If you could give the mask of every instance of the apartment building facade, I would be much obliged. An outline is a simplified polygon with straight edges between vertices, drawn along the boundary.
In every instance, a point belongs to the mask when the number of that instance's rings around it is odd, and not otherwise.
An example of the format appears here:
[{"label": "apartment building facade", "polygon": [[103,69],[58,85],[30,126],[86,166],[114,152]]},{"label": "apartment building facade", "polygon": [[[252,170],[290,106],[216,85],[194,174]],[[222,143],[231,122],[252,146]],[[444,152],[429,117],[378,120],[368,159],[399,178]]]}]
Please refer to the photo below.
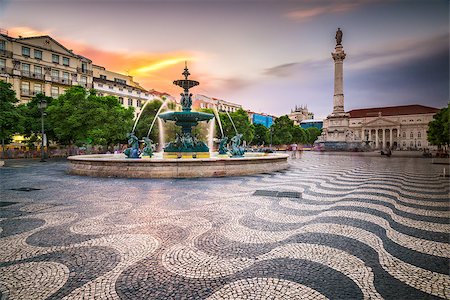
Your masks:
[{"label": "apartment building facade", "polygon": [[212,109],[216,107],[218,111],[225,112],[234,112],[243,107],[241,106],[243,105],[238,104],[228,101],[220,99],[214,98],[199,94],[196,94],[195,96],[194,94],[192,106],[195,109],[201,109],[208,108]]},{"label": "apartment building facade", "polygon": [[103,96],[116,96],[124,107],[135,107],[135,117],[140,113],[142,108],[146,101],[150,101],[155,100],[156,96],[142,87],[138,83],[134,81],[132,76],[125,75],[107,70],[104,66],[93,65],[93,87],[98,91],[98,95]]},{"label": "apartment building facade", "polygon": [[57,97],[65,91],[68,87],[75,85],[80,85],[86,88],[93,88],[93,79],[92,62],[90,59],[74,53],[49,36],[23,37],[15,38],[11,37],[4,33],[0,33],[0,80],[11,83],[16,93],[16,97],[23,103],[27,102],[38,93],[42,93],[48,96]]}]

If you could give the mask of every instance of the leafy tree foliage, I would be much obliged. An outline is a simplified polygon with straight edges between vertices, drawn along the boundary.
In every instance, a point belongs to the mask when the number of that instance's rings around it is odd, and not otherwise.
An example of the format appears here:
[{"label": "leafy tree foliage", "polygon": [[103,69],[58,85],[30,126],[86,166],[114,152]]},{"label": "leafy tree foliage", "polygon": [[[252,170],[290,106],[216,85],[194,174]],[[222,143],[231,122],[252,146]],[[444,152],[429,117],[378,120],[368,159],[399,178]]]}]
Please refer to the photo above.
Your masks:
[{"label": "leafy tree foliage", "polygon": [[[42,126],[41,121],[41,111],[38,105],[40,101],[45,100],[47,103],[47,107],[51,105],[53,98],[46,96],[42,94],[38,94],[32,98],[30,102],[18,106],[19,111],[22,117],[21,120],[21,126],[22,130],[21,132],[24,136],[28,138],[28,144],[31,148],[34,147],[35,142],[39,141],[42,138],[41,135]],[[44,121],[44,127],[45,133],[47,137],[47,140],[55,140],[55,137],[53,129],[49,124],[49,122]],[[43,112],[46,113],[46,110]]]},{"label": "leafy tree foliage", "polygon": [[291,143],[293,139],[293,135],[292,135],[294,126],[294,122],[286,115],[280,117],[275,120],[272,126],[272,132],[273,130],[272,137],[272,144],[279,145],[285,144],[289,144]]},{"label": "leafy tree foliage", "polygon": [[269,144],[270,142],[270,129],[261,124],[254,124],[254,138],[252,142],[254,144],[258,145],[262,145]]},{"label": "leafy tree foliage", "polygon": [[55,137],[58,142],[65,145],[90,143],[98,145],[103,145],[107,146],[116,143],[126,141],[126,134],[131,130],[133,123],[133,108],[124,108],[115,96],[97,96],[95,90],[87,91],[80,86],[76,86],[69,89],[57,99],[54,99],[51,104],[47,109],[49,126],[54,130]]},{"label": "leafy tree foliage", "polygon": [[321,134],[321,130],[315,127],[309,127],[311,128],[307,128],[306,130],[308,137],[307,143],[309,144],[313,144]]},{"label": "leafy tree foliage", "polygon": [[226,113],[220,113],[219,116],[221,120],[222,128],[223,126],[224,135],[230,138],[237,134],[236,133],[237,130],[238,133],[243,134],[243,140],[247,142],[247,144],[251,143],[254,137],[254,128],[249,119],[247,112],[242,109],[238,109],[238,110],[229,114],[236,128],[236,131],[231,123],[230,119]]},{"label": "leafy tree foliage", "polygon": [[450,107],[449,103],[448,106],[442,109],[435,115],[433,120],[429,124],[429,128],[427,132],[427,137],[430,144],[435,145],[442,146],[446,146],[450,145],[449,129],[450,125],[449,121]]},{"label": "leafy tree foliage", "polygon": [[292,142],[295,143],[300,144],[304,144],[308,143],[309,136],[306,130],[299,126],[295,126],[295,124],[292,131]]},{"label": "leafy tree foliage", "polygon": [[4,144],[9,142],[13,134],[21,130],[21,116],[19,110],[15,104],[19,101],[16,97],[14,90],[12,90],[12,85],[3,81],[0,81],[0,138],[2,143],[2,147],[4,151]]}]

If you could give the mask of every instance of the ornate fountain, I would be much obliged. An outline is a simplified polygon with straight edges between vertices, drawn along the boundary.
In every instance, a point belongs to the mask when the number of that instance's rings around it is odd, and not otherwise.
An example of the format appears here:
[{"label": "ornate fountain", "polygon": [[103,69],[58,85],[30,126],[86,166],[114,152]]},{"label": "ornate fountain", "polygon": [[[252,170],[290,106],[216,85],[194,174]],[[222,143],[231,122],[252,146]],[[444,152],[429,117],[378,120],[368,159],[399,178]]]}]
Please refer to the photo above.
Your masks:
[{"label": "ornate fountain", "polygon": [[[128,136],[129,148],[122,154],[104,154],[72,156],[68,158],[70,162],[68,173],[76,175],[109,177],[150,178],[181,178],[238,176],[279,171],[289,167],[287,154],[246,153],[241,145],[242,135],[237,133],[231,140],[232,150],[227,149],[228,138],[222,135],[218,152],[210,156],[209,148],[203,141],[199,141],[192,132],[192,128],[200,122],[204,122],[214,118],[213,114],[204,113],[191,111],[192,99],[189,89],[200,84],[198,81],[188,80],[189,72],[186,65],[183,74],[185,79],[173,81],[175,85],[182,87],[184,91],[181,95],[182,112],[168,112],[158,115],[163,121],[174,121],[176,125],[181,126],[181,134],[177,134],[175,141],[171,141],[164,149],[164,153],[153,153],[152,141],[147,137],[143,138],[145,147],[141,152],[138,139],[132,132]],[[153,126],[152,122],[149,132]],[[134,129],[138,120],[135,123]]]},{"label": "ornate fountain", "polygon": [[200,84],[198,81],[187,79],[190,74],[186,63],[184,71],[182,74],[185,78],[180,80],[175,80],[173,83],[178,86],[183,88],[183,93],[181,93],[181,99],[182,111],[178,112],[168,112],[160,114],[158,117],[165,121],[175,121],[176,125],[181,127],[181,134],[177,134],[176,140],[169,143],[164,149],[164,158],[210,158],[210,152],[208,147],[204,142],[197,139],[197,137],[192,134],[192,128],[196,126],[199,122],[208,121],[214,118],[213,114],[191,111],[192,99],[192,95],[189,91],[189,89]]}]

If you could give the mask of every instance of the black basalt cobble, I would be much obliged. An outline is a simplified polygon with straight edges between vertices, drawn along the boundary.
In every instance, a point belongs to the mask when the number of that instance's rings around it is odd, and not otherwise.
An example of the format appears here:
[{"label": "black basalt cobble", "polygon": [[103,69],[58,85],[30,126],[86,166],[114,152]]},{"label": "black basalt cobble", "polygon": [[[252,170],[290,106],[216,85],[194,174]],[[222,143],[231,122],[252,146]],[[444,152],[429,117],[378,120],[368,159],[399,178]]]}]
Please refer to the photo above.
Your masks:
[{"label": "black basalt cobble", "polygon": [[[377,157],[320,155],[315,153],[303,153],[300,159],[291,159],[289,170],[245,177],[153,180],[145,179],[93,178],[67,175],[65,161],[49,161],[44,164],[32,161],[8,161],[6,167],[0,168],[2,181],[0,219],[0,264],[1,298],[8,297],[4,287],[14,287],[23,298],[33,299],[27,288],[47,291],[47,299],[109,298],[132,299],[203,299],[225,291],[235,298],[257,299],[258,286],[253,286],[258,280],[278,294],[263,294],[268,297],[281,298],[303,286],[330,299],[361,299],[374,292],[384,299],[427,299],[448,298],[444,291],[450,289],[448,265],[450,212],[448,204],[449,182],[440,176],[441,168],[423,159],[395,158],[388,160]],[[65,280],[57,286],[47,286],[32,276],[59,276]],[[24,192],[10,190],[18,186],[39,187],[42,191]],[[21,276],[1,277],[12,270]],[[39,268],[34,274],[26,266]],[[17,282],[18,278],[27,278],[26,282]],[[277,280],[289,285],[276,285]]]}]

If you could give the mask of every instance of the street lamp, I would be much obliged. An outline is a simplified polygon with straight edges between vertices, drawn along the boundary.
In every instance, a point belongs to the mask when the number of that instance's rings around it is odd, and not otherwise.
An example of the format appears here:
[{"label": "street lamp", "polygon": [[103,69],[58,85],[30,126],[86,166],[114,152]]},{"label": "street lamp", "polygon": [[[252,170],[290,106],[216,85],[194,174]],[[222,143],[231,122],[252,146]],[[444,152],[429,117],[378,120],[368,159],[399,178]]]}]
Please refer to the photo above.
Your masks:
[{"label": "street lamp", "polygon": [[46,115],[45,110],[47,106],[47,102],[46,99],[40,99],[38,103],[38,108],[40,109],[41,115],[41,132],[42,136],[41,141],[41,162],[45,162],[44,140],[45,133],[44,130],[44,116]]},{"label": "street lamp", "polygon": [[272,149],[272,140],[273,132],[273,128],[271,125],[270,130],[270,149]]}]

